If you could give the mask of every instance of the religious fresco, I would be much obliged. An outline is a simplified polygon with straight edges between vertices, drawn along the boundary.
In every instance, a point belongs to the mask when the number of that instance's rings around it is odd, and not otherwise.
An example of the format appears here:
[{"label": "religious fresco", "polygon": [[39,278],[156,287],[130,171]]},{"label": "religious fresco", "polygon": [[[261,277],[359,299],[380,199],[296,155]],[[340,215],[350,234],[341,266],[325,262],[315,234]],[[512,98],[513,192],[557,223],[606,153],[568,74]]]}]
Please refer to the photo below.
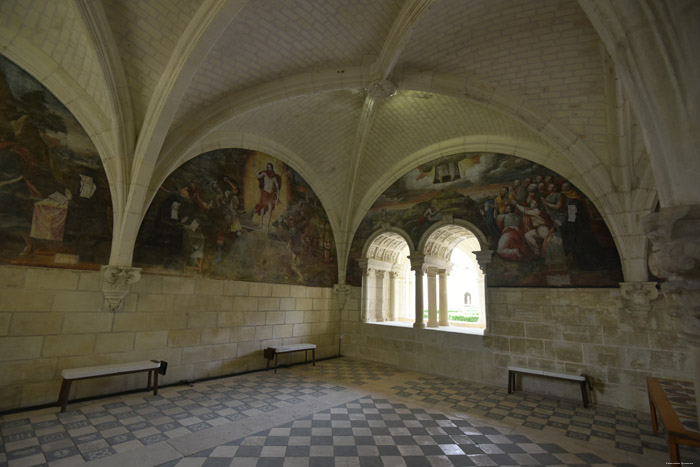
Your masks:
[{"label": "religious fresco", "polygon": [[106,175],[96,149],[82,127],[64,106],[41,83],[0,55],[0,263],[30,266],[95,269],[109,261],[112,231],[112,204]]},{"label": "religious fresco", "polygon": [[361,285],[361,278],[358,263],[364,245],[371,234],[386,222],[407,232],[415,245],[430,226],[447,216],[468,221],[487,236],[490,249],[494,251],[492,262],[487,269],[487,285],[495,287],[617,287],[623,278],[620,260],[611,235],[600,214],[591,202],[567,180],[544,167],[516,157],[491,153],[467,153],[445,157],[418,167],[401,177],[382,194],[365,216],[356,234],[351,248],[348,281],[354,285]]},{"label": "religious fresco", "polygon": [[158,191],[142,223],[134,253],[134,264],[150,271],[173,274],[200,275],[213,278],[260,282],[331,286],[338,281],[335,245],[326,213],[319,200],[305,181],[290,167],[273,157],[259,152],[239,149],[220,149],[203,154],[187,162],[171,174]]}]

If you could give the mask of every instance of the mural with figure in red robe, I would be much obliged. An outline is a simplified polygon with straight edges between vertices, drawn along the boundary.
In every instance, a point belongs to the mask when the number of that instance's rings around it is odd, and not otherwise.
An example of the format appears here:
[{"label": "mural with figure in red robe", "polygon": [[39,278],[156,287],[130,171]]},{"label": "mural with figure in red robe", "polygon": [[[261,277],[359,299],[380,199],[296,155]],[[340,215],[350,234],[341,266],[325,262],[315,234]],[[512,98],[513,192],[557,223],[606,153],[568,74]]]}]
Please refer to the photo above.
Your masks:
[{"label": "mural with figure in red robe", "polygon": [[219,149],[199,156],[184,164],[168,177],[154,198],[141,226],[134,256],[135,265],[142,266],[145,270],[173,274],[201,275],[214,278],[262,282],[330,286],[337,282],[337,269],[335,245],[326,213],[310,186],[290,167],[273,157],[263,153],[239,149]]}]

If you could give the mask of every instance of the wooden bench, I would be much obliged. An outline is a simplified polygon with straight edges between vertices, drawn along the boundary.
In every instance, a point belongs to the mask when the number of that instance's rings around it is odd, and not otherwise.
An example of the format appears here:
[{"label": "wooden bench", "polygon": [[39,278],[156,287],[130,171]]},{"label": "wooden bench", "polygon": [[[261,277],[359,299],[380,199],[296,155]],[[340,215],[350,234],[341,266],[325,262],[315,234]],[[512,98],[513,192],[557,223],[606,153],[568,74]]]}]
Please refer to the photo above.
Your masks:
[{"label": "wooden bench", "polygon": [[647,385],[653,432],[658,433],[658,422],[657,413],[663,424],[668,440],[668,444],[670,464],[681,464],[679,444],[683,444],[700,447],[700,428],[697,418],[697,407],[693,382],[647,377]]},{"label": "wooden bench", "polygon": [[266,369],[269,369],[270,360],[275,359],[274,372],[276,373],[278,365],[278,355],[280,354],[304,351],[305,353],[305,363],[308,363],[308,351],[312,350],[312,359],[314,367],[315,365],[315,354],[316,344],[303,343],[301,344],[295,344],[284,346],[275,346],[264,349],[263,354],[267,361]]},{"label": "wooden bench", "polygon": [[61,408],[61,412],[65,412],[68,402],[72,381],[108,376],[120,375],[141,372],[148,372],[147,390],[151,389],[151,379],[153,375],[153,394],[158,395],[158,374],[165,375],[167,368],[167,362],[154,360],[136,362],[105,365],[89,367],[69,369],[63,369],[62,374],[63,380],[57,403]]},{"label": "wooden bench", "polygon": [[525,374],[552,378],[576,382],[580,383],[582,397],[584,407],[587,408],[589,403],[587,388],[591,390],[593,389],[588,375],[584,374],[578,375],[554,372],[545,370],[541,370],[518,367],[508,366],[508,392],[509,394],[516,391],[516,374]]}]

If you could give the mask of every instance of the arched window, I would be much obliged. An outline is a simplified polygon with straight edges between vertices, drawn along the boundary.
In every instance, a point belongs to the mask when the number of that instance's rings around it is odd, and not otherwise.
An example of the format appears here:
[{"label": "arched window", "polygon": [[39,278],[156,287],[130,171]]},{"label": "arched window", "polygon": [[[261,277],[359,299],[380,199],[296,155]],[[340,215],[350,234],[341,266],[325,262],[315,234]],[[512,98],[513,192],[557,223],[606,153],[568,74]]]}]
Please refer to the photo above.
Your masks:
[{"label": "arched window", "polygon": [[420,327],[437,328],[459,332],[483,334],[486,326],[486,307],[485,278],[478,260],[488,261],[491,252],[482,252],[480,240],[466,227],[452,223],[437,226],[427,232],[422,243],[421,252],[411,255],[409,245],[403,236],[391,231],[380,232],[370,239],[360,264],[363,272],[362,299],[362,321]]},{"label": "arched window", "polygon": [[468,229],[459,225],[449,224],[440,226],[427,234],[423,247],[424,267],[427,278],[424,282],[423,296],[428,298],[424,302],[424,317],[429,328],[447,327],[462,331],[483,334],[486,326],[486,308],[485,277],[476,256],[481,252],[481,245],[477,237]]},{"label": "arched window", "polygon": [[366,322],[412,322],[412,312],[414,308],[411,292],[413,288],[413,279],[408,258],[411,253],[407,242],[402,236],[390,231],[379,234],[370,241],[363,259],[360,263],[363,273],[362,296],[362,319]]}]

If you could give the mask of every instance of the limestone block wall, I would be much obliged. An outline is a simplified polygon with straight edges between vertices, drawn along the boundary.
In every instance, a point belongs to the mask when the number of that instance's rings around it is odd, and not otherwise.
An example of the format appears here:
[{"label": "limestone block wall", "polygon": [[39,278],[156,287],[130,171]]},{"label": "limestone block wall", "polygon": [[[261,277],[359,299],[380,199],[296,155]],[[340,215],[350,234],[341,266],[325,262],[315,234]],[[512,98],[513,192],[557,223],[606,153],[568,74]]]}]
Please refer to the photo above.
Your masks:
[{"label": "limestone block wall", "polygon": [[[332,289],[326,288],[228,281],[146,274],[132,287],[121,312],[101,311],[103,299],[99,290],[100,272],[0,266],[0,411],[55,402],[60,386],[60,372],[67,368],[152,359],[166,360],[170,364],[162,385],[260,369],[266,366],[261,350],[270,345],[309,342],[317,344],[317,359],[337,355],[338,314]],[[82,381],[73,386],[71,398],[113,393],[145,387],[146,374],[131,375]],[[302,353],[284,356],[285,361],[304,358]]]},{"label": "limestone block wall", "polygon": [[[646,411],[648,407],[645,379],[648,375],[690,380],[693,374],[691,349],[678,337],[677,321],[669,317],[661,300],[656,302],[647,322],[625,312],[618,289],[543,289],[493,288],[488,290],[487,314],[488,326],[485,336],[466,335],[431,329],[401,328],[375,324],[364,324],[359,321],[359,290],[354,290],[342,314],[343,355],[367,358],[421,371],[506,387],[508,364],[576,373],[589,373],[594,383],[593,400],[599,404]],[[525,389],[558,397],[581,400],[578,385],[534,377],[523,380]]]}]

